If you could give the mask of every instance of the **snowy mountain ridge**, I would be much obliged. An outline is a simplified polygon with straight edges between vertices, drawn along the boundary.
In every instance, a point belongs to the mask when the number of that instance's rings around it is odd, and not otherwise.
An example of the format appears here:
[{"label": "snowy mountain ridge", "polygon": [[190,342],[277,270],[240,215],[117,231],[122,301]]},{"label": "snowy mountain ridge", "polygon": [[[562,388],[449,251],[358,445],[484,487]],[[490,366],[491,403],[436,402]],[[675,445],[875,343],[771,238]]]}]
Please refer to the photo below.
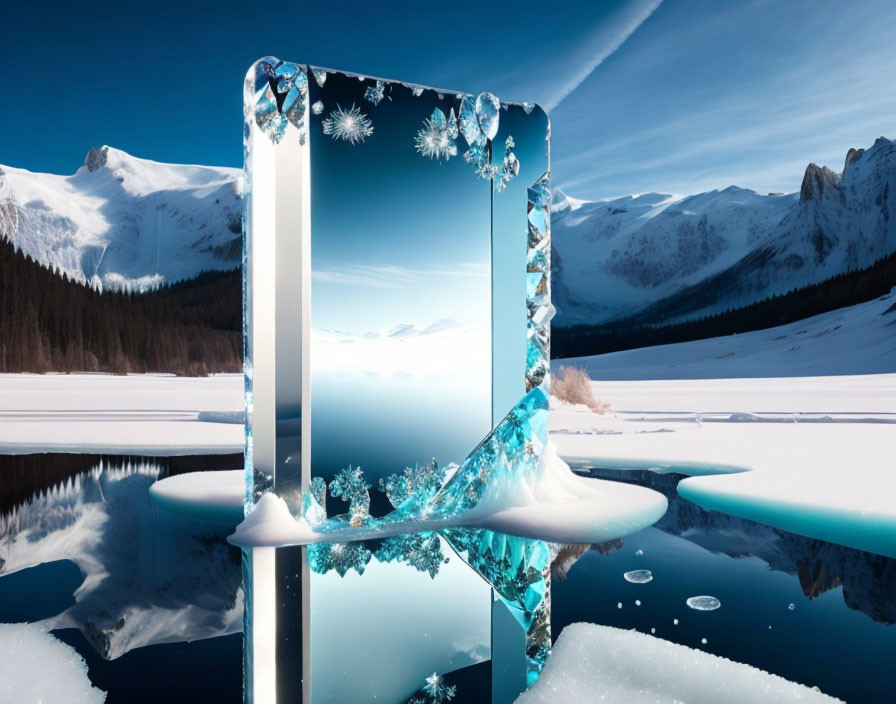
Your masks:
[{"label": "snowy mountain ridge", "polygon": [[13,242],[23,253],[73,279],[112,289],[146,290],[164,283],[190,278],[205,270],[223,270],[237,267],[241,259],[241,205],[238,187],[239,169],[167,164],[134,157],[120,150],[105,146],[91,149],[81,167],[71,176],[37,173],[5,166],[0,167],[0,236]]},{"label": "snowy mountain ridge", "polygon": [[650,193],[594,202],[575,200],[556,190],[552,207],[554,300],[559,312],[554,324],[601,323],[637,316],[644,322],[674,322],[738,307],[867,266],[896,250],[896,221],[889,218],[896,205],[896,142],[880,137],[870,149],[849,149],[841,175],[812,163],[807,167],[799,193],[764,195],[736,186],[689,196]]}]

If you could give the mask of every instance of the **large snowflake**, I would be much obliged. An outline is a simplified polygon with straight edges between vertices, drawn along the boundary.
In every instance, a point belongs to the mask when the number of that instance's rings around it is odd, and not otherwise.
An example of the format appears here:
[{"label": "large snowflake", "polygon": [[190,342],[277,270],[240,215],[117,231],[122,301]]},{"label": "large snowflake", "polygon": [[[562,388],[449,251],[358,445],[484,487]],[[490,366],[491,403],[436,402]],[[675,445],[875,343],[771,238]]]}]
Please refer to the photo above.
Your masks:
[{"label": "large snowflake", "polygon": [[373,133],[373,127],[370,119],[353,104],[347,111],[339,106],[324,119],[322,124],[324,134],[330,135],[334,139],[349,141],[352,145],[362,142]]}]

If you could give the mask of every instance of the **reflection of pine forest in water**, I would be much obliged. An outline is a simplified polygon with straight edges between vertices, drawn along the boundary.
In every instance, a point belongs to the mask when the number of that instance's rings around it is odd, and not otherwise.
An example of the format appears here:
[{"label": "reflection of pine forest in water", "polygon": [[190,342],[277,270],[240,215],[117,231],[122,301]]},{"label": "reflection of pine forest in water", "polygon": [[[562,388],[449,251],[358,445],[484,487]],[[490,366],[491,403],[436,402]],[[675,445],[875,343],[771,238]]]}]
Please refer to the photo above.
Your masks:
[{"label": "reflection of pine forest in water", "polygon": [[[78,455],[0,456],[0,622],[42,621],[86,658],[94,684],[111,692],[108,701],[152,701],[190,694],[222,701],[240,701],[242,604],[239,552],[224,541],[229,529],[158,513],[146,492],[156,478],[175,473],[240,465],[241,457],[122,458]],[[753,522],[702,509],[676,495],[677,475],[599,471],[595,476],[636,482],[662,492],[669,500],[669,511],[655,526],[633,536],[601,544],[564,546],[553,562],[552,628],[554,637],[570,622],[588,621],[635,629],[750,664],[853,702],[885,700],[891,690],[886,659],[896,645],[896,560],[788,533]],[[442,558],[429,535],[359,544],[354,552],[404,564],[404,568],[438,574]],[[723,607],[705,614],[684,606],[687,597],[706,593],[720,598]],[[457,673],[456,684],[480,690],[482,668]],[[634,569],[651,569],[654,579],[648,584],[629,584],[621,574]],[[401,642],[383,644],[400,654]],[[166,678],[152,677],[163,666]]]}]

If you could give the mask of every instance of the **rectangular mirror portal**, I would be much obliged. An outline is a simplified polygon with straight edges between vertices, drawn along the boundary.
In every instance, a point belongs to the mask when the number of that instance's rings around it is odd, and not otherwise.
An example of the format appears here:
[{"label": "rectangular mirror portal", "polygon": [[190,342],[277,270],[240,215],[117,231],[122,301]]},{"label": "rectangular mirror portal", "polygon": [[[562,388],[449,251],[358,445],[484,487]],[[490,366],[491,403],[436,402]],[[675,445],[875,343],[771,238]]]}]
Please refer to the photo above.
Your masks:
[{"label": "rectangular mirror portal", "polygon": [[[262,493],[271,490],[284,499],[295,517],[344,516],[349,525],[361,526],[398,508],[409,477],[448,477],[531,388],[541,384],[548,370],[549,273],[549,122],[543,110],[531,104],[502,103],[489,93],[472,96],[285,62],[267,56],[249,69],[245,94],[245,290],[247,433],[247,512]],[[505,615],[515,609],[497,597],[478,552],[484,543],[524,557],[544,553],[537,541],[459,532],[429,532],[378,540],[250,550],[246,554],[246,701],[283,702],[446,700],[450,691],[463,701],[512,701],[532,680],[534,650],[524,624],[532,631],[531,616]]]}]

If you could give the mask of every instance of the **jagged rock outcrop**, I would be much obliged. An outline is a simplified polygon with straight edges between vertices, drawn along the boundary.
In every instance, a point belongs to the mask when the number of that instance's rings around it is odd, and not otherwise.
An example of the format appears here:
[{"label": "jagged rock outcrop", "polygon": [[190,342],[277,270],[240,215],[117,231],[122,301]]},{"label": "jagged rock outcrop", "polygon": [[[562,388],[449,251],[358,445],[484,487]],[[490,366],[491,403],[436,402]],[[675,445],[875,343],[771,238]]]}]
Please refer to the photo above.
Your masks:
[{"label": "jagged rock outcrop", "polygon": [[84,165],[90,172],[94,172],[106,165],[108,161],[108,149],[107,145],[102,147],[94,147],[90,149],[85,159]]},{"label": "jagged rock outcrop", "polygon": [[843,172],[844,174],[849,166],[853,163],[859,160],[866,150],[864,148],[860,149],[850,148],[847,153],[845,160]]},{"label": "jagged rock outcrop", "polygon": [[807,202],[819,198],[827,188],[837,187],[839,183],[839,176],[826,166],[819,166],[814,163],[810,163],[805,172],[800,191],[800,202]]},{"label": "jagged rock outcrop", "polygon": [[591,202],[576,200],[558,191],[552,204],[552,265],[554,301],[558,311],[553,324],[560,328],[577,324],[654,325],[672,324],[736,309],[849,272],[862,271],[896,250],[896,218],[889,217],[896,207],[896,142],[881,137],[869,149],[849,149],[842,176],[827,167],[811,163],[805,170],[799,193],[765,195],[733,186],[684,197],[654,193]]}]

